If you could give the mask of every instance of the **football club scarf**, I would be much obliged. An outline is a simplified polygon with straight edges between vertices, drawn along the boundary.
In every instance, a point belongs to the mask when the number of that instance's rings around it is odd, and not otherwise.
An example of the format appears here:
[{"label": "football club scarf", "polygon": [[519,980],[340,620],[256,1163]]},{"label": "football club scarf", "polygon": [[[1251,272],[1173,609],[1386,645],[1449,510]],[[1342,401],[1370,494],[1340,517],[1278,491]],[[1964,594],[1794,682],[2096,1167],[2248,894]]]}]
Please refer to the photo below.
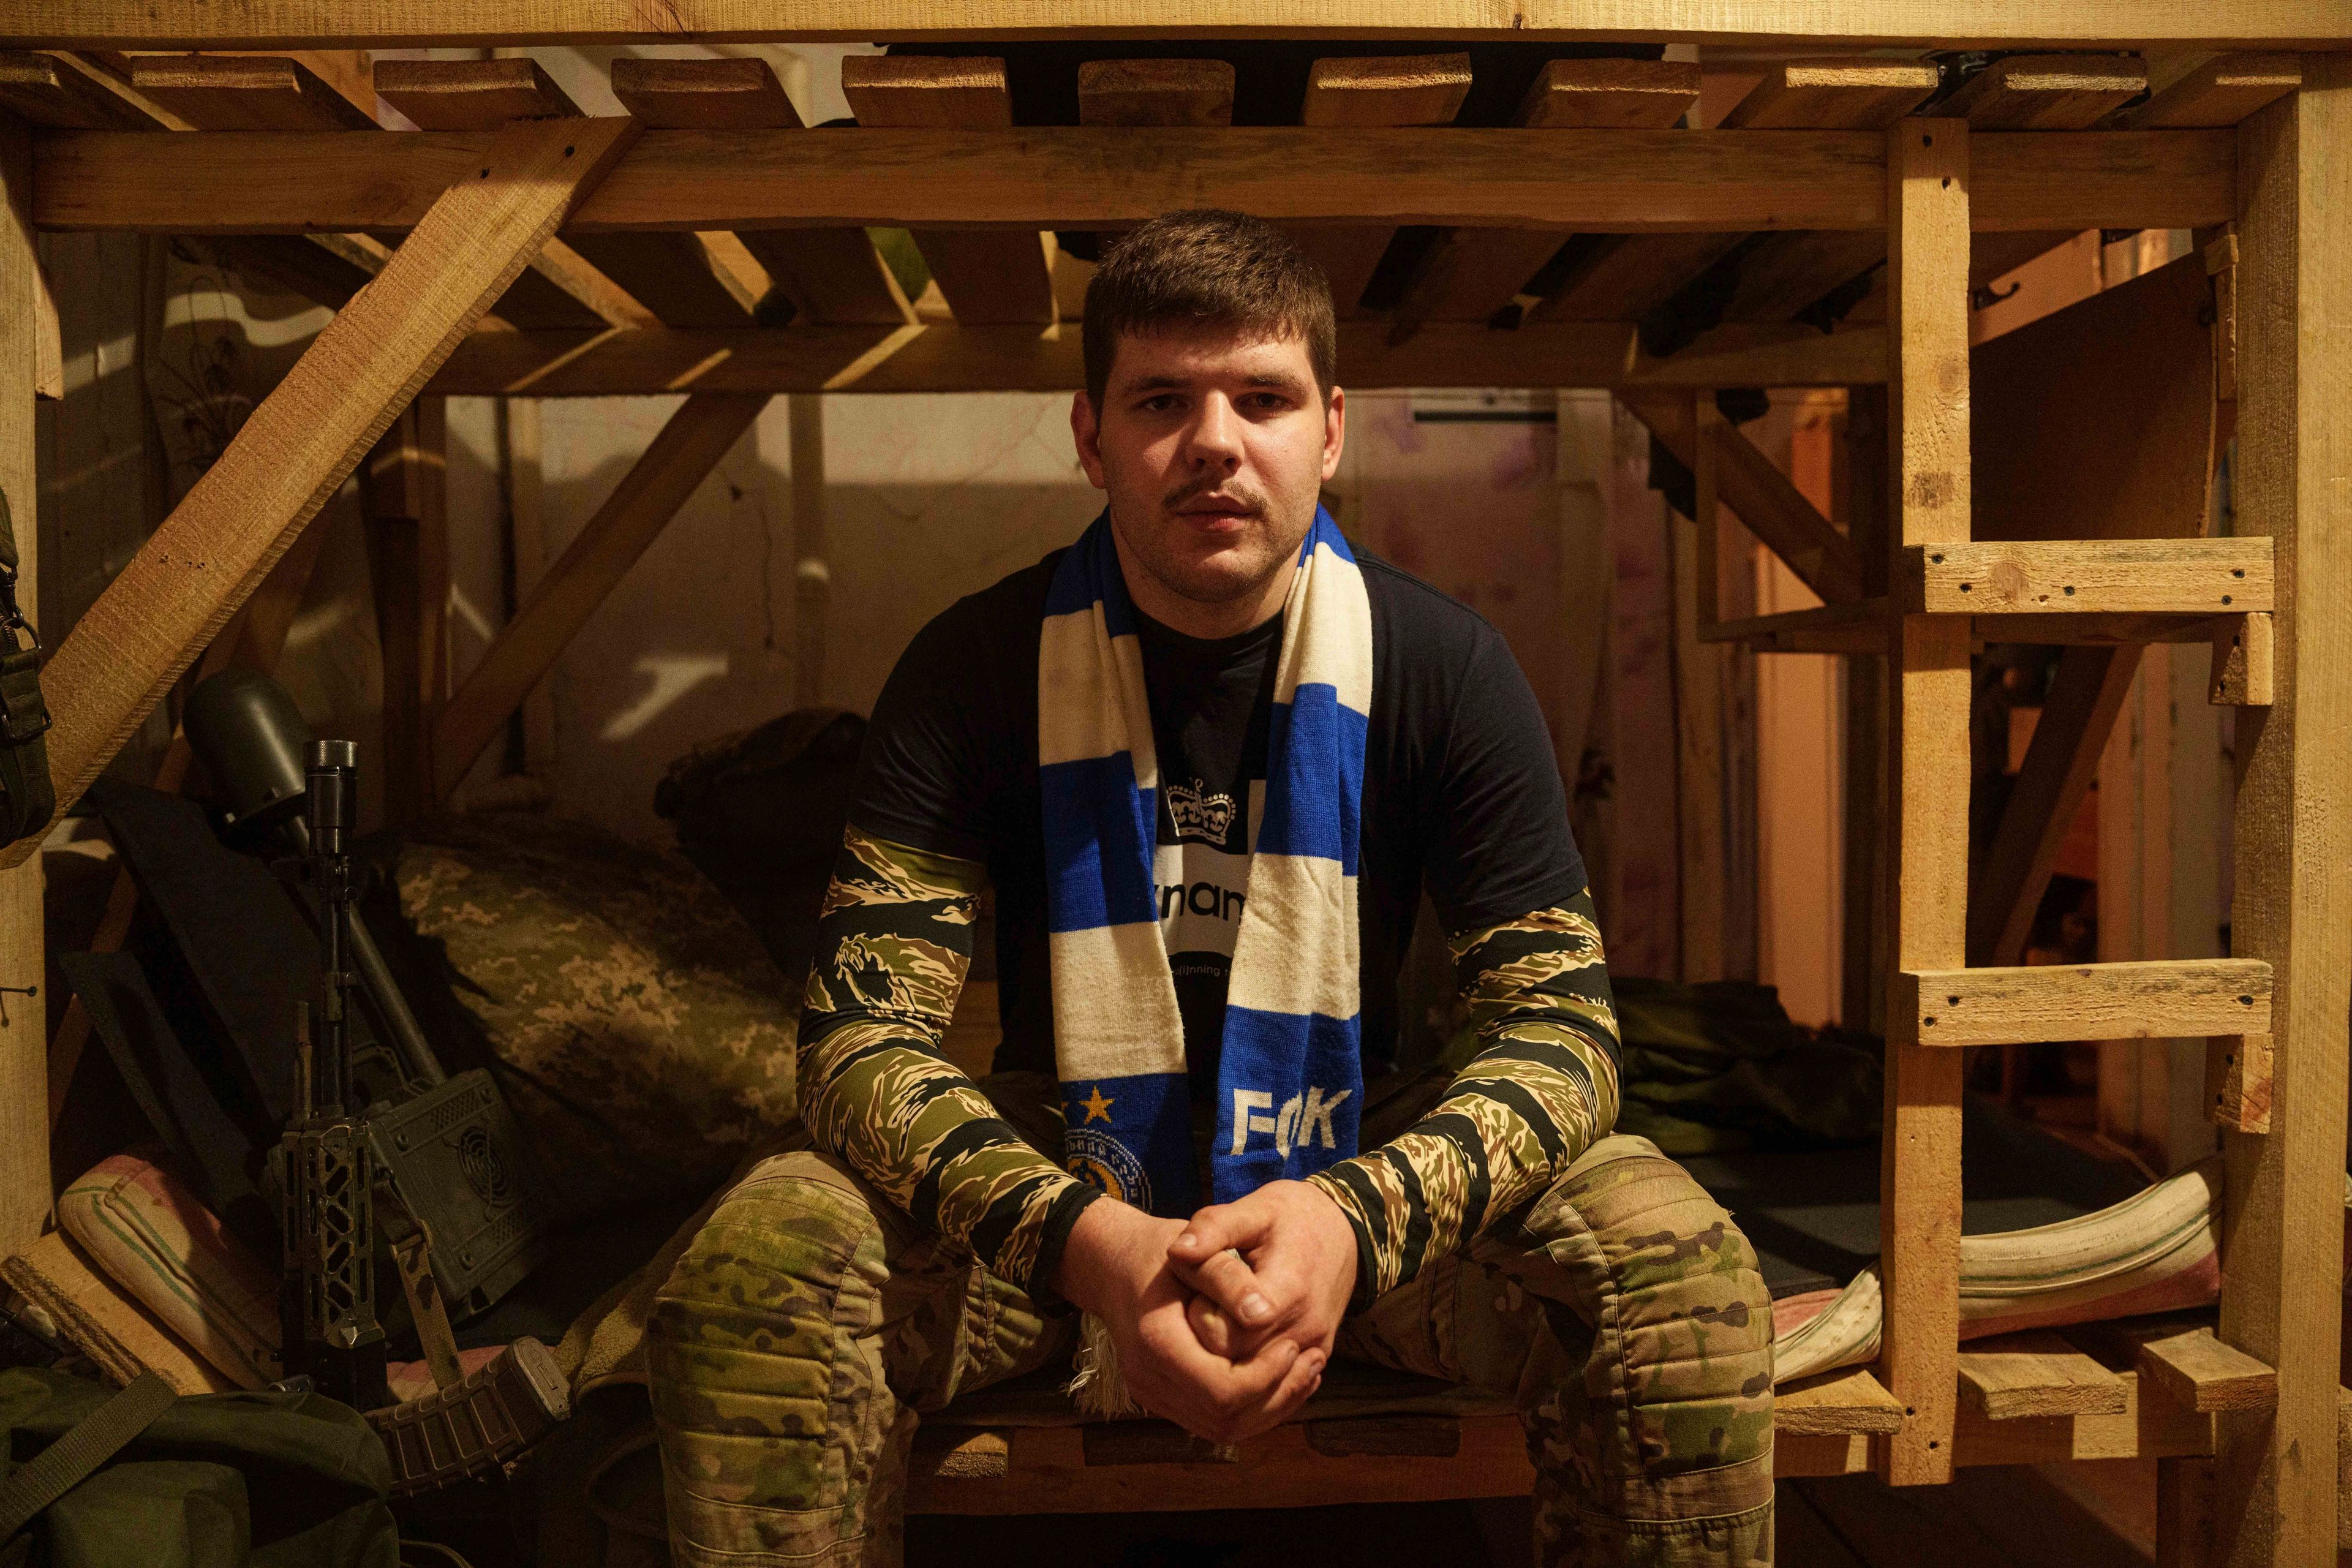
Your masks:
[{"label": "football club scarf", "polygon": [[[1106,512],[1061,559],[1049,591],[1039,650],[1040,758],[1053,1007],[1070,1170],[1090,1184],[1158,1215],[1187,1218],[1199,1205],[1184,1035],[1159,915],[1158,884],[1181,882],[1181,848],[1157,847],[1160,777],[1136,622]],[[1357,1153],[1361,1084],[1357,886],[1361,796],[1372,662],[1370,602],[1361,574],[1335,521],[1318,507],[1285,603],[1263,795],[1235,942],[1222,1037],[1211,1173],[1213,1201],[1229,1203],[1273,1179],[1301,1177]]]}]

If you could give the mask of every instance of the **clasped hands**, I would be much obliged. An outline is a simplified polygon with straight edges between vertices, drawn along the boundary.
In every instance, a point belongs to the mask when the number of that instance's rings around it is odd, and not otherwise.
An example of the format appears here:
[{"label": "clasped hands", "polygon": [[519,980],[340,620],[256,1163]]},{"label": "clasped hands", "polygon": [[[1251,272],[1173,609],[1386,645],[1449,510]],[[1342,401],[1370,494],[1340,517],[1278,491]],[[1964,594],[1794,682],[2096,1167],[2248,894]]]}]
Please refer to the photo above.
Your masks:
[{"label": "clasped hands", "polygon": [[1161,1219],[1112,1198],[1089,1204],[1070,1231],[1055,1284],[1066,1300],[1100,1318],[1110,1332],[1127,1390],[1145,1408],[1213,1443],[1235,1443],[1270,1429],[1292,1415],[1318,1386],[1356,1280],[1355,1233],[1336,1203],[1313,1184],[1286,1180],[1270,1183],[1237,1202],[1202,1208],[1189,1220]]}]

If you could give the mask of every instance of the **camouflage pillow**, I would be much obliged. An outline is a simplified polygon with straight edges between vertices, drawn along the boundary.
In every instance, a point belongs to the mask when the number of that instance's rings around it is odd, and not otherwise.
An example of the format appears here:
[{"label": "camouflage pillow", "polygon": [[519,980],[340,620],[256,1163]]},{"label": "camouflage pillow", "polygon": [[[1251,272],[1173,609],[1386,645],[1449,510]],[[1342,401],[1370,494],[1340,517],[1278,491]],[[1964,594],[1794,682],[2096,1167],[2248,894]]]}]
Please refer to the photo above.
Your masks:
[{"label": "camouflage pillow", "polygon": [[796,1000],[744,921],[682,857],[634,845],[585,824],[518,811],[436,819],[410,832],[394,873],[403,910],[417,934],[440,951],[454,1007],[441,1036],[477,1045],[559,1184],[581,1204],[707,1191],[723,1179],[751,1146],[787,1126],[793,1116]]}]

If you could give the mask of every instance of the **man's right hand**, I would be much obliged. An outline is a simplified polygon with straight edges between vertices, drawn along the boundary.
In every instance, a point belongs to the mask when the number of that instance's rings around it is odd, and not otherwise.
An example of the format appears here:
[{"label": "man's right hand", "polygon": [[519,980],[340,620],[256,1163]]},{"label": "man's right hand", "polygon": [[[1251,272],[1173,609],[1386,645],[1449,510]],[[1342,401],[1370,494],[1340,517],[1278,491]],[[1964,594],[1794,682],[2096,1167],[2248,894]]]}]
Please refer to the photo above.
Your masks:
[{"label": "man's right hand", "polygon": [[1169,1247],[1189,1221],[1157,1218],[1115,1199],[1089,1204],[1070,1231],[1055,1284],[1064,1298],[1100,1318],[1111,1333],[1127,1390],[1144,1407],[1211,1442],[1235,1443],[1272,1428],[1294,1412],[1318,1385],[1326,1354],[1320,1348],[1303,1351],[1290,1339],[1276,1339],[1238,1363],[1204,1349],[1185,1313],[1192,1293],[1170,1266]]}]

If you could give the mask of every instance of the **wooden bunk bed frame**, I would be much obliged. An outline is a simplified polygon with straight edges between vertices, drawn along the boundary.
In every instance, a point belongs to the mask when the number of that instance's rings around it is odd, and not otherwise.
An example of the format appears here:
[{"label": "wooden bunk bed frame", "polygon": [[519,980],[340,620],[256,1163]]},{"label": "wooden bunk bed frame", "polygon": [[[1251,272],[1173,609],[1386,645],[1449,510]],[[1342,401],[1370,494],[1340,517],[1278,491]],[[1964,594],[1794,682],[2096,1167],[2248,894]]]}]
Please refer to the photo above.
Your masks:
[{"label": "wooden bunk bed frame", "polygon": [[[16,498],[30,598],[33,395],[56,390],[55,315],[32,244],[42,228],[219,236],[241,265],[339,308],[335,320],[56,651],[47,670],[58,796],[70,803],[191,665],[281,624],[308,562],[303,526],[361,464],[381,554],[394,815],[444,800],[666,521],[777,392],[1075,388],[1079,353],[1039,230],[1109,228],[1208,199],[1293,226],[1341,283],[1348,385],[1612,387],[1827,606],[1706,629],[1710,639],[1855,655],[1860,779],[1886,778],[1880,905],[1850,899],[1864,953],[1881,926],[1888,1043],[1882,1359],[1781,1396],[1780,1474],[1875,1470],[1895,1485],[1948,1481],[1955,1465],[2158,1456],[2162,1563],[2321,1563],[2338,1544],[2339,1321],[2352,925],[2352,53],[2341,0],[1087,0],[1052,29],[1015,0],[686,0],[659,13],[620,1],[15,1],[1,27],[0,483]],[[2217,700],[2240,704],[2231,958],[2032,969],[1970,963],[1968,781],[1971,647],[1984,637],[2087,645],[2214,638]],[[1958,1340],[1961,1045],[2210,1035],[2209,1110],[2225,1131],[2227,1262],[2218,1340],[2155,1341],[2105,1366],[2060,1341],[1964,1349]],[[1970,287],[2088,227],[2195,229],[2215,279],[2217,392],[2235,414],[2237,538],[1971,542],[1969,303]],[[528,60],[380,68],[375,89],[424,130],[384,132],[279,48],[1052,37],[1339,37],[1392,42],[1394,58],[1318,62],[1297,127],[1231,127],[1231,77],[1197,61],[1097,62],[1081,80],[1082,125],[1013,128],[1003,75],[977,58],[850,62],[857,130],[809,136],[763,66],[623,61],[614,84],[632,118],[582,118]],[[1508,1416],[1296,1424],[1247,1447],[1238,1466],[1049,1428],[942,1429],[928,1440],[915,1504],[953,1511],[1234,1506],[1508,1494],[1528,1480]],[[687,393],[686,402],[454,692],[440,651],[447,543],[436,484],[441,397]],[[1724,386],[1850,386],[1857,409],[1883,407],[1883,508],[1864,494],[1841,531],[1696,394]],[[1717,131],[1678,129],[1697,91],[1696,68],[1583,60],[1549,69],[1510,127],[1450,129],[1469,70],[1445,51],[1476,40],[1766,45],[1788,57]],[[0,1027],[0,1251],[30,1244],[48,1207],[47,1086],[79,1048]],[[2099,667],[2051,742],[1998,916],[2032,903],[2112,715]],[[1675,353],[1645,353],[1634,319],[1748,236],[1754,247],[1729,320]],[[20,844],[0,871],[0,984],[39,974],[41,878]],[[1391,230],[1410,223],[1449,231],[1391,311],[1352,310]],[[1507,330],[1488,323],[1569,234],[1599,236],[1577,278]],[[859,228],[911,227],[946,308],[912,308]],[[2017,51],[1921,115],[1934,73],[1863,49]],[[1791,318],[1884,259],[1883,301],[1827,331]],[[762,287],[791,301],[791,325],[763,326]],[[201,63],[141,50],[246,51]]]}]

